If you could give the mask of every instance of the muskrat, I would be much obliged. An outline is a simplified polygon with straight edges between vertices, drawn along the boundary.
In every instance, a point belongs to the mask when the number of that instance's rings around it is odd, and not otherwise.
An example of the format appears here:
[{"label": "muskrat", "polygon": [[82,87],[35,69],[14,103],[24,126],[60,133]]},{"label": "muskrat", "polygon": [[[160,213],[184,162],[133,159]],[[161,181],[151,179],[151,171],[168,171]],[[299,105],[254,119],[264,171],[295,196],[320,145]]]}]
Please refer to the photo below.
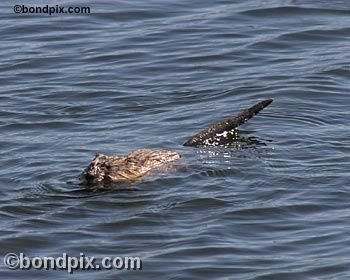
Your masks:
[{"label": "muskrat", "polygon": [[[138,180],[151,173],[151,171],[159,169],[166,166],[171,162],[180,159],[181,155],[174,151],[151,149],[138,149],[124,156],[109,156],[99,153],[97,153],[87,168],[82,172],[82,177],[88,184],[97,187],[104,187],[112,184],[123,183],[130,183]],[[273,99],[268,99],[258,103],[236,115],[212,124],[186,141],[183,145],[196,147],[205,146],[217,146],[221,139],[227,137],[227,134],[235,131],[237,127],[244,123],[255,115],[267,106],[272,103]]]}]

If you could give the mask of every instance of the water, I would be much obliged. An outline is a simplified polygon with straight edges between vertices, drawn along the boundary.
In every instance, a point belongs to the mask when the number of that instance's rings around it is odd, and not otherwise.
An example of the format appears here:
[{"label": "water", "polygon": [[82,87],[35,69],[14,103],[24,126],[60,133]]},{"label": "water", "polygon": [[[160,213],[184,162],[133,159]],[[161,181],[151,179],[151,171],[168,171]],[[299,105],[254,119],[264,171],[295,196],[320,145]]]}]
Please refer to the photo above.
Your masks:
[{"label": "water", "polygon": [[[72,277],[66,271],[42,270],[12,271],[1,264],[1,279],[155,279],[350,279],[350,202],[349,198],[350,142],[349,117],[350,5],[347,1],[199,1],[62,1],[54,4],[69,6],[90,6],[91,15],[17,15],[13,13],[13,2],[8,0],[1,3],[0,46],[0,194],[0,254],[2,259],[8,252],[23,253],[28,256],[77,256],[81,253],[101,259],[105,256],[133,256],[142,258],[142,271],[105,270],[93,271],[75,271]],[[178,171],[149,178],[122,191],[91,193],[84,191],[79,183],[79,175],[97,151],[109,154],[123,154],[140,147],[172,149],[183,153],[182,167]],[[256,138],[261,144],[239,149],[198,149],[181,146],[186,139],[214,121],[239,111],[265,98],[275,98],[274,103],[241,128],[242,135]],[[53,4],[46,1],[27,1],[17,4],[36,5]]]}]

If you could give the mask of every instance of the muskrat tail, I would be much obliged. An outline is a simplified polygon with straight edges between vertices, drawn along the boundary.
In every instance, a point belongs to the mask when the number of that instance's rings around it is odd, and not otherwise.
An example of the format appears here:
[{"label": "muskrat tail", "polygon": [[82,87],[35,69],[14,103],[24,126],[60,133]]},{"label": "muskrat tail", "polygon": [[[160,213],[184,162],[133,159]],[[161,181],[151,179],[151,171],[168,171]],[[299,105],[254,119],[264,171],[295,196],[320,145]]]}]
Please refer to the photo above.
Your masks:
[{"label": "muskrat tail", "polygon": [[234,129],[248,121],[250,119],[266,107],[273,102],[273,99],[267,99],[256,104],[248,109],[245,110],[236,115],[215,123],[211,125],[207,128],[203,130],[186,141],[183,145],[186,146],[199,146],[204,144],[206,140],[211,139],[217,135],[215,134],[220,134],[226,131],[229,131]]}]

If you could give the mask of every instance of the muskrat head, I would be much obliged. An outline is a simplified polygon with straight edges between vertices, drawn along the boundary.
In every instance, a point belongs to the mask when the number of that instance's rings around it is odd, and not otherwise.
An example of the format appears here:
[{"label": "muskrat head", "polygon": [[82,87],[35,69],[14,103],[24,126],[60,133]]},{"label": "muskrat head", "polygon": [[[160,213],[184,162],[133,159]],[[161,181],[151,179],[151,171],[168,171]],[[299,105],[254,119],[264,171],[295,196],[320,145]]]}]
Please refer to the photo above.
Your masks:
[{"label": "muskrat head", "polygon": [[85,180],[90,184],[102,184],[109,169],[110,168],[108,160],[108,156],[98,153],[97,153],[94,158],[91,162],[90,164],[82,174]]}]

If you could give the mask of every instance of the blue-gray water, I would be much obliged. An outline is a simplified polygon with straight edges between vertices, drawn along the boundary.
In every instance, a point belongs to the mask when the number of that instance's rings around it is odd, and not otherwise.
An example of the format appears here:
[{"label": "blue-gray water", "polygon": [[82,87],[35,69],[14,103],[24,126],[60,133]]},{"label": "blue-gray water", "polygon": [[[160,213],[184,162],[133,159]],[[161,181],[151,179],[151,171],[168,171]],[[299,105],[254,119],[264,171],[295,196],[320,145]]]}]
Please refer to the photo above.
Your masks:
[{"label": "blue-gray water", "polygon": [[[243,280],[284,279],[350,279],[350,113],[350,1],[154,1],[23,1],[1,1],[0,38],[0,229],[1,279],[239,279]],[[153,177],[129,187],[131,191],[91,193],[82,190],[78,177],[96,152],[123,154],[140,147],[172,149],[183,153],[183,169]],[[75,271],[73,277],[64,271],[11,271],[2,264],[2,259],[8,252],[23,253],[28,256],[58,256],[65,252],[72,256],[133,256],[142,258],[143,271],[102,270],[98,271]],[[214,121],[270,97],[276,100],[260,114],[242,127],[243,136],[255,138],[263,144],[240,149],[198,149],[181,146],[187,138]],[[40,5],[90,6],[91,15],[15,15],[13,4]]]}]

